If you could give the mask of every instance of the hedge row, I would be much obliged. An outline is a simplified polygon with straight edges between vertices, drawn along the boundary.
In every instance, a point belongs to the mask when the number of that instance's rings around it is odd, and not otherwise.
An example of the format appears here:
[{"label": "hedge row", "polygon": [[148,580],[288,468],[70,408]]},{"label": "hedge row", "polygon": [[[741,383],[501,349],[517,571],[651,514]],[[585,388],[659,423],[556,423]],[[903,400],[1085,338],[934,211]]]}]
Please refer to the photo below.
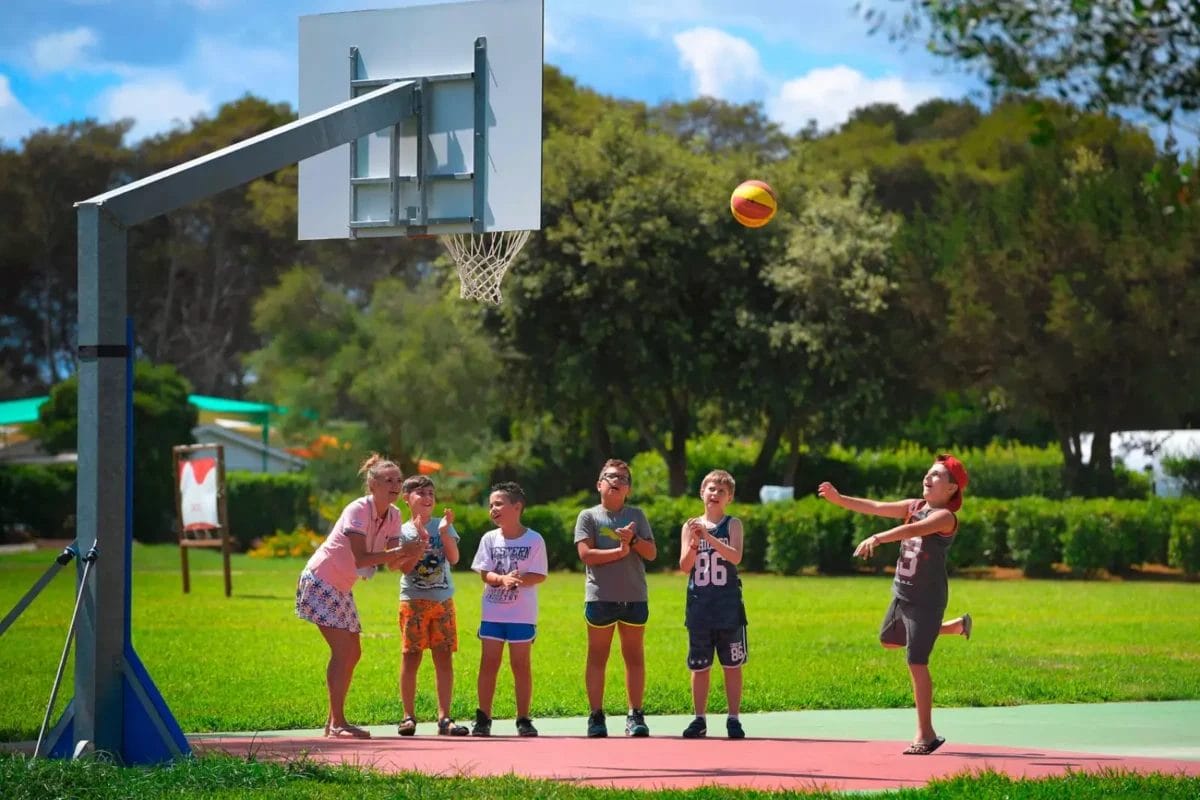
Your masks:
[{"label": "hedge row", "polygon": [[[1170,564],[1193,574],[1200,572],[1200,500],[1123,501],[1110,499],[1053,501],[1042,498],[1003,500],[973,498],[960,513],[960,533],[949,553],[949,567],[1014,566],[1031,576],[1048,575],[1059,562],[1084,575],[1103,570],[1122,574],[1143,563]],[[890,520],[847,512],[815,497],[796,501],[760,505],[734,504],[729,510],[742,520],[745,531],[743,570],[795,574],[809,567],[827,574],[850,573],[862,565],[851,556],[856,542],[891,525]],[[581,569],[572,538],[579,505],[551,504],[528,508],[523,521],[544,536],[552,569]],[[666,570],[678,563],[682,522],[700,510],[698,499],[666,499],[642,505],[654,531],[659,551],[654,566]],[[483,533],[493,527],[484,508],[472,506],[455,508],[463,567],[468,566]],[[895,562],[897,544],[882,547],[870,564],[880,569]]]},{"label": "hedge row", "polygon": [[[228,495],[227,508],[238,550],[246,550],[254,540],[281,530],[290,531],[301,525],[316,526],[313,481],[307,474],[269,474],[235,471],[226,474]],[[11,465],[0,468],[0,529],[19,527],[27,529],[40,538],[71,538],[75,537],[76,469],[74,464],[54,465]],[[166,528],[158,536],[146,537],[146,541],[169,542],[178,538],[175,531]]]},{"label": "hedge row", "polygon": [[[846,449],[836,445],[823,452],[803,450],[798,459],[795,486],[814,490],[821,481],[830,480],[844,492],[857,496],[905,496],[918,488],[935,454],[914,444],[883,451]],[[975,497],[1008,498],[1039,496],[1062,500],[1068,494],[1063,484],[1063,461],[1060,448],[1009,444],[994,444],[987,447],[956,450],[955,454],[966,464],[971,476],[970,494]],[[688,486],[698,493],[700,479],[712,469],[726,469],[736,477],[748,476],[757,456],[758,441],[715,434],[688,441]],[[659,452],[643,452],[630,462],[635,478],[634,490],[641,499],[668,494],[668,476],[665,462]],[[1116,466],[1116,496],[1125,499],[1141,499],[1150,496],[1150,484],[1147,476]],[[780,451],[770,469],[771,481],[784,474],[788,453]],[[757,498],[742,497],[749,502]]]}]

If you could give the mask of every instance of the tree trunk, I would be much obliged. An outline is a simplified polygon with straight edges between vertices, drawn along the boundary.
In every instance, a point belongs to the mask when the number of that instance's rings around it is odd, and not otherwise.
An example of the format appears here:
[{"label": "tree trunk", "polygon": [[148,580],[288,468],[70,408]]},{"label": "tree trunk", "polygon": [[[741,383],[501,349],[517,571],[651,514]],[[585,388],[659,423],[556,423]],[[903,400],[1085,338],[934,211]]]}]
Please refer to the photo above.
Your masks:
[{"label": "tree trunk", "polygon": [[674,497],[683,496],[688,492],[687,459],[687,443],[690,432],[690,417],[686,410],[672,413],[673,420],[670,445],[667,451],[667,462],[669,477],[669,494]]},{"label": "tree trunk", "polygon": [[785,468],[783,485],[794,487],[796,482],[796,476],[799,464],[799,446],[800,432],[799,425],[793,422],[789,428],[787,433],[787,437],[789,446],[789,456],[787,464]]},{"label": "tree trunk", "polygon": [[1113,466],[1111,444],[1111,433],[1105,425],[1104,429],[1098,429],[1094,432],[1088,471],[1091,473],[1093,493],[1098,496],[1112,496],[1115,492],[1115,480],[1113,472]]},{"label": "tree trunk", "polygon": [[761,488],[768,480],[769,471],[779,447],[785,426],[784,421],[786,414],[782,412],[771,412],[768,416],[768,422],[758,454],[749,474],[744,481],[741,496],[745,498],[758,496]]}]

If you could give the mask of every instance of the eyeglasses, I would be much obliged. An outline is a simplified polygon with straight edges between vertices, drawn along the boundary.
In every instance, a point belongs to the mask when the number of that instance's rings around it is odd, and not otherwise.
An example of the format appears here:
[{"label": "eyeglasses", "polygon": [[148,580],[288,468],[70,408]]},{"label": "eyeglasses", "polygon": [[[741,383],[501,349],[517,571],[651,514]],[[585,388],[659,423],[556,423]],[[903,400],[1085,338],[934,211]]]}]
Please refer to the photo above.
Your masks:
[{"label": "eyeglasses", "polygon": [[604,473],[601,477],[612,484],[617,485],[631,485],[631,480],[628,476],[618,473]]}]

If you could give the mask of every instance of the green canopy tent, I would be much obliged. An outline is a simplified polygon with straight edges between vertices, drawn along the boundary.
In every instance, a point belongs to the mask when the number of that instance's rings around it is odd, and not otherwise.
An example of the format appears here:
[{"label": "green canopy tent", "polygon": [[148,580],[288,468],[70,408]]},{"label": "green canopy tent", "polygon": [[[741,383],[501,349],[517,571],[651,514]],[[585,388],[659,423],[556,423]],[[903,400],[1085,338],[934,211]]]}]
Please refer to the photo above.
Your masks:
[{"label": "green canopy tent", "polygon": [[[261,436],[264,447],[262,471],[267,471],[267,451],[270,429],[271,416],[286,413],[286,409],[269,404],[194,394],[188,396],[189,402],[201,411],[217,415],[225,414],[239,416],[261,426]],[[14,400],[0,401],[0,426],[18,425],[38,422],[40,407],[49,399],[48,395]]]}]

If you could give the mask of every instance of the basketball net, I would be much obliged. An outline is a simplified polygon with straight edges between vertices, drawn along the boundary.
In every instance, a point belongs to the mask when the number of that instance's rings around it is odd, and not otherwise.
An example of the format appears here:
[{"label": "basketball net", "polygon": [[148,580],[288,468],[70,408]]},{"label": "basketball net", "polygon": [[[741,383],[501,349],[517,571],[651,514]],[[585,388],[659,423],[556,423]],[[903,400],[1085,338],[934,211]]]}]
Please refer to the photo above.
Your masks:
[{"label": "basketball net", "polygon": [[473,299],[498,305],[502,302],[501,282],[511,263],[529,238],[530,230],[488,232],[481,234],[447,234],[439,237],[455,263],[461,284],[460,297],[467,299]]}]

